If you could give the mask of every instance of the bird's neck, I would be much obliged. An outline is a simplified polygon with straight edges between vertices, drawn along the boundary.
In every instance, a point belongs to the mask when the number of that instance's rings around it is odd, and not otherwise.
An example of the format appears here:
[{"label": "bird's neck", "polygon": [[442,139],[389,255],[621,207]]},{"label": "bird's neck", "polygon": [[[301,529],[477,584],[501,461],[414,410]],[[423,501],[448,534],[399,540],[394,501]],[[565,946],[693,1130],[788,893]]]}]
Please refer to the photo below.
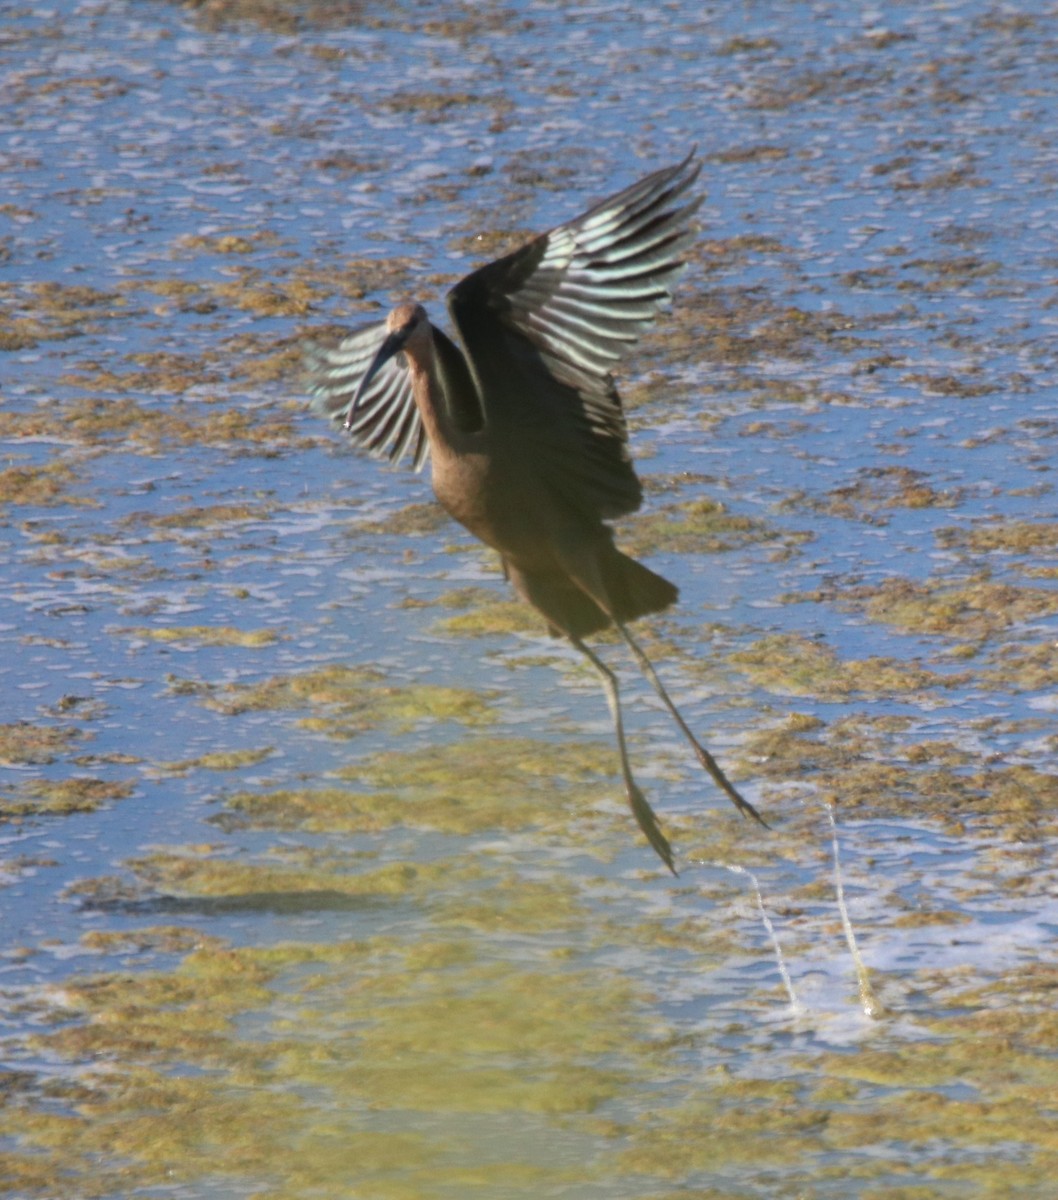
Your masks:
[{"label": "bird's neck", "polygon": [[455,446],[462,438],[449,412],[439,370],[432,337],[422,337],[406,347],[406,351],[414,399],[431,444],[431,452],[435,455]]}]

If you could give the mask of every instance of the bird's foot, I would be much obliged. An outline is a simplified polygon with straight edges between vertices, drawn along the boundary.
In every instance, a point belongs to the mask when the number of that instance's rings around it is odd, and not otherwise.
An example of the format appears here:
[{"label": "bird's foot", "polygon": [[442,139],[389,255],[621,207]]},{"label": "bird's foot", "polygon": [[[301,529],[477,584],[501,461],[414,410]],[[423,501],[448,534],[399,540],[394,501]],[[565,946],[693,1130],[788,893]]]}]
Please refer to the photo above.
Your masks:
[{"label": "bird's foot", "polygon": [[627,792],[629,804],[639,826],[650,844],[674,876],[679,876],[674,864],[673,852],[669,842],[659,827],[655,813],[644,795],[634,781],[628,780]]},{"label": "bird's foot", "polygon": [[767,830],[771,828],[752,804],[741,795],[712,755],[694,738],[693,744],[697,757],[710,776],[744,816],[750,817]]}]

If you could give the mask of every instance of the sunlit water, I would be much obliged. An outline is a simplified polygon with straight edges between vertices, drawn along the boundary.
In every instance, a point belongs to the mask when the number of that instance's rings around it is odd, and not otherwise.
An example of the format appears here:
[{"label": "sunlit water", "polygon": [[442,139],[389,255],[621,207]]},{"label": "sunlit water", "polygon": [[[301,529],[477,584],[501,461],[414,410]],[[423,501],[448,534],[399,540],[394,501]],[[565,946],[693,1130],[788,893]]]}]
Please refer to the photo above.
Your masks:
[{"label": "sunlit water", "polygon": [[[0,131],[0,435],[0,640],[6,1086],[2,1187],[21,1196],[340,1197],[996,1196],[1053,1194],[1056,773],[1055,265],[1055,13],[971,3],[939,6],[515,4],[497,8],[155,3],[25,6],[4,14]],[[358,457],[305,411],[297,346],[322,327],[357,323],[411,294],[442,319],[444,290],[473,265],[687,151],[702,154],[703,228],[676,303],[621,376],[649,503],[619,536],[681,587],[681,604],[642,634],[694,724],[774,827],[770,834],[742,822],[702,777],[617,646],[637,773],[684,857],[678,881],[659,869],[623,806],[603,697],[573,655],[493,604],[508,599],[488,554],[428,509],[428,481]],[[879,1012],[867,1017],[836,901],[826,803],[833,803],[848,911]]]}]

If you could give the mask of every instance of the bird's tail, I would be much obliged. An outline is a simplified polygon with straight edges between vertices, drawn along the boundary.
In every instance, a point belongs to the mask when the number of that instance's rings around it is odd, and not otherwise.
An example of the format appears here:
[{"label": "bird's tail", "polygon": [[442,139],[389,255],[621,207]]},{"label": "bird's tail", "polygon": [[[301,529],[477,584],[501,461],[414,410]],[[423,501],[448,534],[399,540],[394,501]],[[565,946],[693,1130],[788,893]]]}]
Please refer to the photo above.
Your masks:
[{"label": "bird's tail", "polygon": [[613,554],[604,561],[603,573],[610,599],[616,616],[622,621],[628,621],[647,614],[664,610],[674,603],[679,595],[678,588],[668,580],[614,548]]},{"label": "bird's tail", "polygon": [[[517,591],[547,619],[552,635],[569,634],[579,638],[606,628],[612,624],[610,617],[591,596],[564,573],[526,572],[505,561],[507,574]],[[599,564],[610,610],[620,621],[625,622],[669,607],[678,598],[678,589],[669,581],[610,545],[606,549]]]}]

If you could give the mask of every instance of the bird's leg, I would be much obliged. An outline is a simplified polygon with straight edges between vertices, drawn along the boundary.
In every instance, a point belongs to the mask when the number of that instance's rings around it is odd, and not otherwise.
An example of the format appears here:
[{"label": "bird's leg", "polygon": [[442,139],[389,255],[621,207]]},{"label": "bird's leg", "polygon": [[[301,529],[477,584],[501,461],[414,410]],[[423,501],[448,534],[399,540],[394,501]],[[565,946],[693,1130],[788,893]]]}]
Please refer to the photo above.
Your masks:
[{"label": "bird's leg", "polygon": [[[594,601],[615,626],[633,654],[640,668],[664,704],[693,749],[699,761],[713,780],[729,798],[743,815],[750,816],[765,828],[770,828],[754,807],[739,793],[710,752],[699,742],[684,720],[662,683],[649,659],[614,611],[598,555],[584,553],[583,546],[575,544],[569,545],[557,545],[555,549],[571,580]],[[580,644],[581,650],[588,654],[587,648]]]},{"label": "bird's leg", "polygon": [[699,761],[714,781],[732,801],[740,812],[754,819],[765,828],[770,828],[752,804],[743,797],[731,782],[713,756],[697,739],[684,720],[658,676],[654,666],[623,623],[615,619],[614,623],[634,656],[640,668],[694,750]]},{"label": "bird's leg", "polygon": [[590,648],[576,636],[568,635],[573,646],[588,659],[601,679],[613,720],[628,802],[638,824],[652,847],[674,875],[678,875],[674,863],[673,854],[670,844],[658,825],[656,815],[632,776],[627,753],[617,682],[614,674]]}]

